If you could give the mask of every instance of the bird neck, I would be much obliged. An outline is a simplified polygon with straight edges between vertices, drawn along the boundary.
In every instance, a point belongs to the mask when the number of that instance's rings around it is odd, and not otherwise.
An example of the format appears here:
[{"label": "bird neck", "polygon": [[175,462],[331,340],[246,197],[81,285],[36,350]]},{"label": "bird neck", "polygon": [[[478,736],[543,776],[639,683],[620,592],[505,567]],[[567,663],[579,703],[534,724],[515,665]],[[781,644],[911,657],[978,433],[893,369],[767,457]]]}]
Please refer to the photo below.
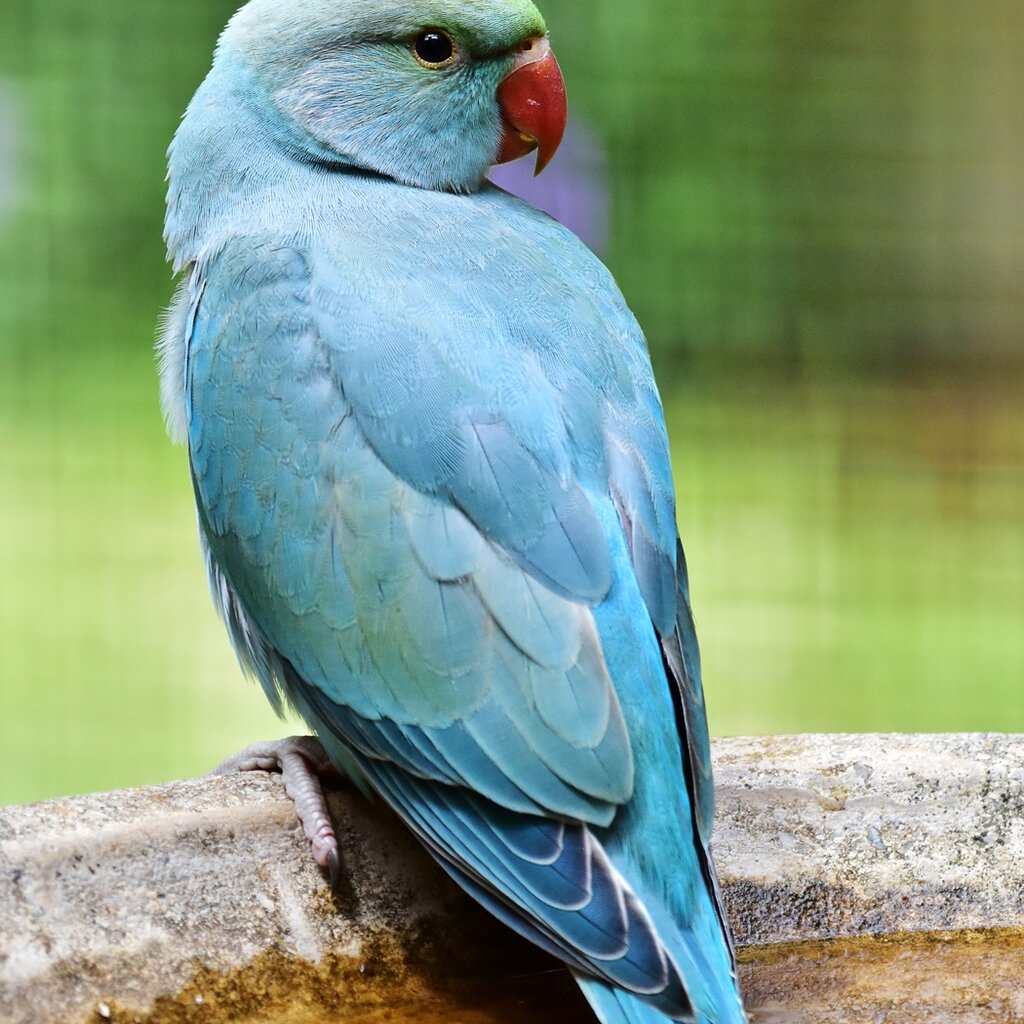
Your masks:
[{"label": "bird neck", "polygon": [[378,176],[328,150],[276,112],[253,72],[239,63],[219,60],[194,96],[169,149],[168,193],[164,237],[176,270],[201,259],[244,225],[247,232],[258,233],[262,224],[278,229],[292,207],[314,201],[324,192],[325,182],[340,175]]}]

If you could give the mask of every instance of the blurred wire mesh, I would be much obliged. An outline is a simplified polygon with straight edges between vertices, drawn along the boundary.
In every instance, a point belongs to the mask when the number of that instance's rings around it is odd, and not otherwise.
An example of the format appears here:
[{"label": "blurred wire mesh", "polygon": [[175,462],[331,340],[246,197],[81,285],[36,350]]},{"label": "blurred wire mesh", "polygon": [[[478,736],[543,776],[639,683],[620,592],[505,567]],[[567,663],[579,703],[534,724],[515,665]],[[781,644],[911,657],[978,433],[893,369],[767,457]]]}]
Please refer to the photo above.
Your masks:
[{"label": "blurred wire mesh", "polygon": [[[830,6],[808,0],[548,3],[544,5],[578,128],[579,190],[558,200],[582,214],[649,336],[670,425],[714,731],[1024,729],[1024,118],[1024,7],[1016,0],[858,0]],[[256,735],[283,730],[240,674],[207,598],[195,541],[185,455],[162,437],[150,343],[157,312],[172,290],[160,243],[165,145],[202,74],[232,3],[31,0],[5,8],[0,56],[0,802],[138,783],[199,772]]]}]

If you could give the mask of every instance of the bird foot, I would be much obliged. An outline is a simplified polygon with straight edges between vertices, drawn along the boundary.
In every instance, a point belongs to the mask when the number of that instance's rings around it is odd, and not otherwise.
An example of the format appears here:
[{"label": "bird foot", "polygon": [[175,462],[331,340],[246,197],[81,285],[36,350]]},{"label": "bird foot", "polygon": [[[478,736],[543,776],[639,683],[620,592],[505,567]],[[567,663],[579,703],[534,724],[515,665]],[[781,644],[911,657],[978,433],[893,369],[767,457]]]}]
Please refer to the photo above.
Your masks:
[{"label": "bird foot", "polygon": [[319,741],[314,736],[293,736],[281,740],[256,743],[229,757],[208,775],[215,776],[247,771],[277,771],[281,774],[286,793],[293,801],[298,819],[309,842],[315,863],[327,870],[333,892],[338,893],[343,883],[338,841],[327,808],[321,777],[339,775]]}]

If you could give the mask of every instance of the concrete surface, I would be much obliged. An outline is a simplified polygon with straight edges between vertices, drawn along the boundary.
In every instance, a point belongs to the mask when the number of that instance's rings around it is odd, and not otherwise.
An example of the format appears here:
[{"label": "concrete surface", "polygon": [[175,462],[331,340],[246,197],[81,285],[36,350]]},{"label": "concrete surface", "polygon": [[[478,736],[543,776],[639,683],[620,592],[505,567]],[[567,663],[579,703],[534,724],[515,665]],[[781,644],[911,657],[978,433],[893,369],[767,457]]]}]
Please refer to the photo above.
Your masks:
[{"label": "concrete surface", "polygon": [[[435,1019],[460,1023],[552,1020],[549,994],[532,1010],[522,979],[549,974],[549,965],[475,909],[387,815],[349,792],[332,794],[332,808],[344,851],[349,886],[336,901],[311,862],[278,778],[254,773],[0,810],[0,1020],[6,1024],[95,1021],[326,1021],[418,1020],[424,1004],[452,986],[471,994],[472,978],[488,978],[488,1000],[509,980],[515,993],[512,1014],[459,996],[460,1014],[446,1011]],[[1024,736],[876,736],[779,737],[723,740],[714,744],[719,806],[715,853],[737,939],[746,945],[899,932],[1024,927]],[[565,1023],[587,1016],[569,984],[558,1019]],[[419,1009],[394,1015],[400,999]],[[762,970],[759,983],[768,993],[774,983]]]}]

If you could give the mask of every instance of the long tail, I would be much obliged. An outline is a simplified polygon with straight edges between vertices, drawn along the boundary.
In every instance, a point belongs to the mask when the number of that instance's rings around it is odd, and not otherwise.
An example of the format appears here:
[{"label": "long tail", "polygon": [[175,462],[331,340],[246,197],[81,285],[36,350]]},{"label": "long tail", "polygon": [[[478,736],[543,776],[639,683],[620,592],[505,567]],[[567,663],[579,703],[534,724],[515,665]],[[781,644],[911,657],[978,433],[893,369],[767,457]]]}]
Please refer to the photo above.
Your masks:
[{"label": "long tail", "polygon": [[586,975],[573,971],[575,978],[595,1012],[601,1024],[665,1024],[670,1020],[686,1021],[690,1024],[746,1024],[747,1019],[737,998],[722,1006],[719,1014],[713,1019],[699,1014],[689,1018],[670,1018],[637,996]]}]

